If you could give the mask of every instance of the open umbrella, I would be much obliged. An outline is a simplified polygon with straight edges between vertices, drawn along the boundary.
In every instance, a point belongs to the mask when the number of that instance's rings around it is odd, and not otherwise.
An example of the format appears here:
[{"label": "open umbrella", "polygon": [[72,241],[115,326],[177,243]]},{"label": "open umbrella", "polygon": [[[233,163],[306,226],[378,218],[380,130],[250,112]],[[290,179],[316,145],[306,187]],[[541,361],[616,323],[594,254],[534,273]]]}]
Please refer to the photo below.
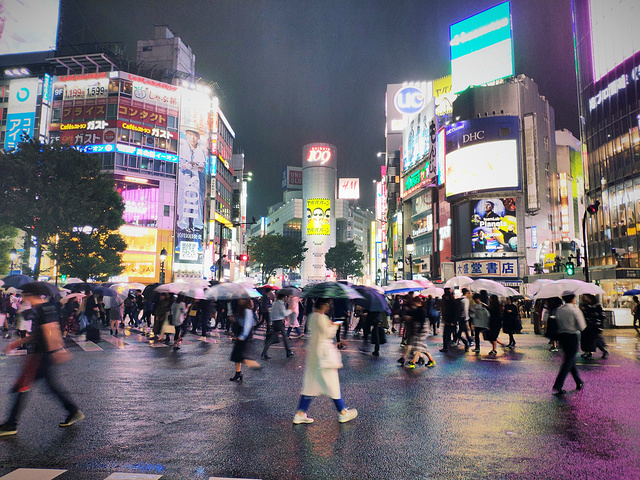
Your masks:
[{"label": "open umbrella", "polygon": [[10,275],[3,278],[4,283],[3,287],[6,288],[11,287],[20,288],[27,283],[34,282],[34,278],[24,275]]},{"label": "open umbrella", "polygon": [[161,284],[159,283],[154,283],[145,287],[143,291],[143,296],[146,300],[153,301],[157,300],[158,296],[158,295],[159,294],[155,293],[155,289]]},{"label": "open umbrella", "polygon": [[353,288],[364,298],[354,300],[354,304],[361,306],[371,312],[385,312],[388,314],[392,313],[383,294],[370,287],[364,286],[354,286]]},{"label": "open umbrella", "polygon": [[189,284],[183,283],[171,282],[173,283],[162,284],[157,286],[154,291],[157,293],[167,293],[176,294],[176,295],[189,289]]},{"label": "open umbrella", "polygon": [[59,289],[54,285],[50,283],[44,282],[30,282],[22,285],[20,289],[23,295],[29,294],[41,296],[51,296],[51,297],[59,295],[60,293]]},{"label": "open umbrella", "polygon": [[288,296],[300,297],[302,295],[302,291],[295,287],[289,286],[290,287],[285,287],[280,290],[280,293],[282,293]]},{"label": "open umbrella", "polygon": [[65,283],[64,288],[69,290],[74,293],[77,292],[85,292],[87,289],[90,290],[99,285],[95,283],[79,282],[75,282],[77,283]]},{"label": "open umbrella", "polygon": [[471,278],[463,275],[458,275],[460,276],[455,276],[448,280],[444,285],[444,287],[448,288],[463,287],[471,284],[475,281]]},{"label": "open umbrella", "polygon": [[0,280],[0,286],[1,288],[4,284],[4,281]]},{"label": "open umbrella", "polygon": [[623,296],[633,296],[640,295],[640,290],[638,289],[632,289],[623,293]]},{"label": "open umbrella", "polygon": [[184,296],[195,299],[199,300],[207,298],[207,290],[202,288],[196,287],[191,287],[181,292]]},{"label": "open umbrella", "polygon": [[60,303],[64,305],[65,304],[72,300],[77,300],[79,303],[85,296],[85,294],[81,293],[73,293],[63,297],[60,301]]},{"label": "open umbrella", "polygon": [[435,287],[430,287],[432,288],[425,289],[421,291],[420,290],[420,295],[423,296],[427,297],[430,295],[435,298],[441,298],[444,293],[444,289],[443,288]]},{"label": "open umbrella", "polygon": [[434,285],[431,281],[424,279],[414,279],[415,282],[419,284],[425,289],[429,288],[434,287]]},{"label": "open umbrella", "polygon": [[535,298],[543,298],[560,297],[568,293],[576,295],[590,294],[595,295],[604,294],[605,292],[602,288],[592,283],[588,283],[583,281],[570,279],[562,279],[546,284],[535,294]]},{"label": "open umbrella", "polygon": [[67,284],[80,283],[84,283],[84,281],[82,279],[74,277],[70,277],[72,278],[67,278],[66,283]]},{"label": "open umbrella", "polygon": [[419,291],[425,289],[422,285],[415,281],[409,280],[400,280],[392,282],[387,286],[383,287],[386,294],[392,294],[405,293],[415,291]]},{"label": "open umbrella", "polygon": [[253,289],[249,289],[242,285],[235,283],[226,283],[220,283],[209,288],[206,292],[206,298],[214,300],[231,300],[244,298],[246,299],[257,296],[261,296],[260,293]]},{"label": "open umbrella", "polygon": [[551,283],[553,283],[553,280],[549,279],[539,279],[530,284],[530,291],[532,295],[534,295],[545,285]]},{"label": "open umbrella", "polygon": [[470,289],[475,292],[479,292],[482,290],[486,290],[489,295],[493,294],[504,297],[511,296],[509,292],[506,287],[498,282],[492,280],[484,279],[478,279],[469,285]]},{"label": "open umbrella", "polygon": [[302,297],[307,298],[332,298],[355,299],[362,298],[362,296],[354,289],[348,286],[338,282],[323,282],[314,285],[310,288],[302,293]]},{"label": "open umbrella", "polygon": [[116,290],[106,287],[101,286],[97,286],[91,289],[91,290],[95,295],[104,296],[115,297],[119,294]]}]

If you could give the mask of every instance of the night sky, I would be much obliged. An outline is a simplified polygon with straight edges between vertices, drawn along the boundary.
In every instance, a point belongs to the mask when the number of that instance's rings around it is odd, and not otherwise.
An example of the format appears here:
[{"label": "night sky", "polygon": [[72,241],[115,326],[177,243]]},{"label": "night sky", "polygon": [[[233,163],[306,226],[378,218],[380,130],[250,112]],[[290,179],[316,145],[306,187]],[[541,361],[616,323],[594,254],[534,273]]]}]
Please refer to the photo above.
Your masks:
[{"label": "night sky", "polygon": [[[152,39],[154,24],[165,24],[195,52],[197,75],[218,83],[223,94],[220,105],[236,134],[234,151],[244,150],[247,167],[255,174],[249,189],[248,217],[266,215],[266,207],[281,200],[281,172],[286,165],[301,165],[302,145],[313,142],[333,143],[338,149],[339,177],[361,177],[361,207],[373,207],[373,179],[379,176],[380,161],[375,153],[384,150],[384,99],[387,84],[436,79],[449,74],[449,25],[498,4],[499,0],[368,0],[268,0],[195,0],[175,2],[151,0],[66,0],[63,33],[78,42],[83,32],[78,28],[83,17],[92,32],[84,31],[84,40],[115,41],[124,42],[129,57],[135,58],[136,40]],[[577,99],[571,23],[570,0],[511,0],[516,74],[525,74],[534,79],[555,110],[557,129],[566,128],[578,136]]]}]

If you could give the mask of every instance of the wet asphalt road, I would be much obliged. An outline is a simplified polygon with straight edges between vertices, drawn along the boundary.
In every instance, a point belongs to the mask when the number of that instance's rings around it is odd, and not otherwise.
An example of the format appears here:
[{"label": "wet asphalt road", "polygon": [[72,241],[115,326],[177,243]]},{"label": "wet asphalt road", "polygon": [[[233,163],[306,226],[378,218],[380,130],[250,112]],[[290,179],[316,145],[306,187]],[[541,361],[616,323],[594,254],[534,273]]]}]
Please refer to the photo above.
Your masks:
[{"label": "wet asphalt road", "polygon": [[[162,479],[205,479],[211,477],[278,479],[591,479],[640,479],[640,345],[634,331],[611,330],[606,332],[612,354],[608,360],[578,361],[586,387],[576,392],[571,377],[565,383],[569,393],[560,399],[550,394],[562,353],[549,353],[546,338],[529,334],[518,335],[516,351],[501,350],[496,360],[488,358],[489,344],[484,342],[480,356],[453,348],[447,355],[438,352],[440,337],[431,338],[428,345],[438,364],[435,368],[402,369],[396,365],[400,338],[390,337],[379,358],[358,353],[359,340],[349,339],[340,376],[346,406],[357,408],[361,415],[349,424],[339,424],[333,403],[326,397],[315,399],[308,413],[315,421],[314,425],[292,425],[303,374],[304,340],[292,340],[298,355],[286,360],[282,344],[271,348],[272,357],[261,370],[245,370],[243,383],[229,382],[234,367],[228,360],[232,342],[223,334],[203,343],[190,335],[181,351],[150,345],[146,338],[134,333],[120,343],[109,337],[94,346],[68,341],[75,358],[59,367],[59,377],[85,414],[87,419],[65,430],[56,426],[66,413],[47,393],[43,385],[35,386],[23,415],[17,436],[0,439],[0,478],[18,468],[56,468],[68,470],[57,479],[104,479],[114,472],[162,475]],[[0,359],[0,392],[8,392],[24,358],[3,355]],[[0,395],[0,409],[5,413],[10,397]],[[252,350],[257,358],[262,341],[254,340]]]}]

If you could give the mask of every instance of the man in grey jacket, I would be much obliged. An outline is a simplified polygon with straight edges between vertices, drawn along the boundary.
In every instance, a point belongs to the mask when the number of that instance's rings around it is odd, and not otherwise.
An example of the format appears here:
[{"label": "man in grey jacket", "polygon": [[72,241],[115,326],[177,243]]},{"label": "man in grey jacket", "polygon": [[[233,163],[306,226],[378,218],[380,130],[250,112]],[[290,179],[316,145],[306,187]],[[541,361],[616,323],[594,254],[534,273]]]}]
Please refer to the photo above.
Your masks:
[{"label": "man in grey jacket", "polygon": [[553,387],[553,395],[562,395],[567,392],[563,388],[566,377],[570,371],[575,381],[577,390],[581,390],[584,385],[576,367],[576,356],[578,351],[580,334],[586,327],[586,322],[583,314],[575,303],[576,299],[576,295],[570,292],[564,292],[562,298],[565,304],[558,308],[556,315],[558,339],[563,350],[564,354],[564,360],[562,364]]},{"label": "man in grey jacket", "polygon": [[291,310],[286,309],[284,301],[287,295],[278,292],[276,302],[273,303],[270,314],[271,328],[265,339],[264,347],[261,358],[267,360],[271,358],[268,354],[268,350],[270,346],[278,341],[278,335],[281,334],[285,348],[287,357],[291,357],[295,354],[290,348],[287,337],[285,332],[284,319],[292,313]]}]

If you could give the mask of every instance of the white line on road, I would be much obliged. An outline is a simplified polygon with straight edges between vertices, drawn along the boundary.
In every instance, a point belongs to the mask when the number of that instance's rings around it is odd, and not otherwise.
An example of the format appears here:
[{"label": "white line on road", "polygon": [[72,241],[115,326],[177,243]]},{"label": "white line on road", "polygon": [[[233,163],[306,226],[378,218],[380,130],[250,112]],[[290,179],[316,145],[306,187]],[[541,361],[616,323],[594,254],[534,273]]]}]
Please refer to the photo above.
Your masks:
[{"label": "white line on road", "polygon": [[69,336],[66,338],[70,338],[75,342],[85,351],[91,352],[92,351],[104,351],[101,347],[91,341],[86,340],[85,335],[79,336]]},{"label": "white line on road", "polygon": [[21,468],[1,477],[0,480],[51,480],[66,472],[66,470],[50,469],[37,469]]}]

